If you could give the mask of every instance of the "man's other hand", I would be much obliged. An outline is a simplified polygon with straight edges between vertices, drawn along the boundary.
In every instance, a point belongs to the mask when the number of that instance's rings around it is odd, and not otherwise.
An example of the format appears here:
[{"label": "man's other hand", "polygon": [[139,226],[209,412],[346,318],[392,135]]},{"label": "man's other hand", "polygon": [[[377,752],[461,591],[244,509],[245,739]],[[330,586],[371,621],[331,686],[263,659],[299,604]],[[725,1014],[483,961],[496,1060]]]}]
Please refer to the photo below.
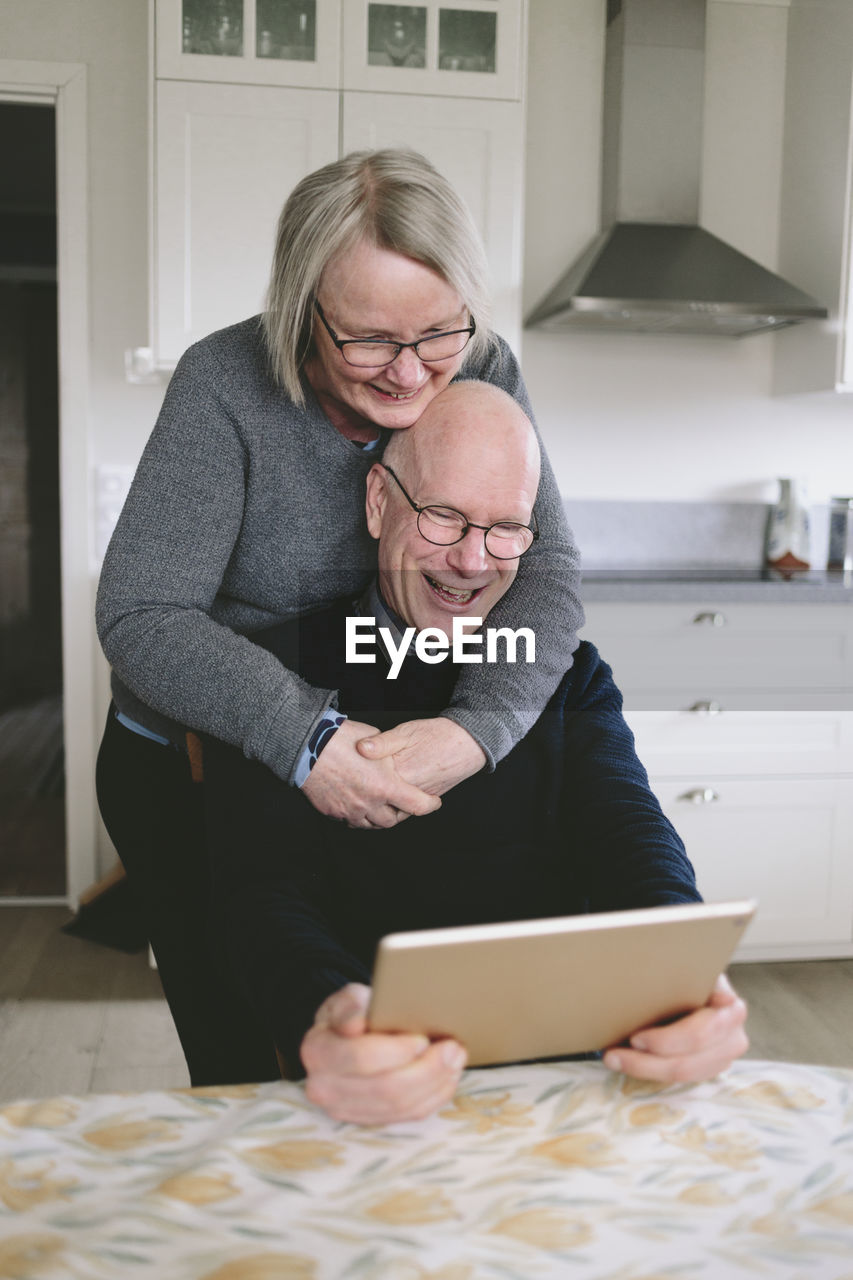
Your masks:
[{"label": "man's other hand", "polygon": [[466,1058],[464,1048],[454,1040],[430,1041],[423,1035],[374,1033],[367,1030],[367,1013],[371,988],[354,982],[334,993],[318,1009],[315,1021],[303,1039],[300,1052],[307,1075],[306,1096],[326,1111],[333,1119],[367,1125],[378,1125],[425,1119],[450,1100],[457,1089]]},{"label": "man's other hand", "polygon": [[481,769],[487,761],[484,751],[469,732],[447,717],[439,717],[405,722],[383,733],[360,738],[357,750],[365,757],[376,761],[391,757],[399,775],[413,785],[437,797]]},{"label": "man's other hand", "polygon": [[736,994],[725,975],[720,975],[706,1005],[666,1025],[646,1028],[631,1035],[629,1045],[613,1047],[605,1053],[603,1061],[606,1066],[636,1078],[668,1083],[699,1082],[716,1076],[747,1050],[749,1043],[745,1030],[747,1004]]}]

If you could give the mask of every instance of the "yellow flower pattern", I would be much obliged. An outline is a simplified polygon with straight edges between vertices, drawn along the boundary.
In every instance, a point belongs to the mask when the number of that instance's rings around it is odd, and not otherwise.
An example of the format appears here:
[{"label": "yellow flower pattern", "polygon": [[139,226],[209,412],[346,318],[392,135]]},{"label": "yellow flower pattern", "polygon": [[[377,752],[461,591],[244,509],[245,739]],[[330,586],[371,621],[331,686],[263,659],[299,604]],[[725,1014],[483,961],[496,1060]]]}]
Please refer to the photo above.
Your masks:
[{"label": "yellow flower pattern", "polygon": [[592,1235],[591,1228],[586,1224],[572,1220],[553,1210],[547,1208],[526,1210],[501,1220],[490,1230],[494,1233],[505,1235],[544,1250],[556,1250],[569,1249],[588,1242]]},{"label": "yellow flower pattern", "polygon": [[129,1151],[139,1147],[176,1140],[177,1134],[169,1121],[155,1120],[126,1121],[105,1125],[84,1133],[85,1140],[93,1145],[106,1151],[120,1152]]},{"label": "yellow flower pattern", "polygon": [[79,1106],[66,1098],[42,1100],[30,1103],[14,1104],[0,1110],[0,1119],[20,1128],[44,1128],[51,1129],[61,1127],[72,1122],[78,1114]]},{"label": "yellow flower pattern", "polygon": [[229,1199],[239,1194],[239,1190],[233,1183],[230,1177],[225,1175],[207,1175],[188,1172],[176,1174],[160,1183],[155,1189],[157,1194],[192,1205],[209,1205]]},{"label": "yellow flower pattern", "polygon": [[531,1127],[534,1123],[531,1107],[513,1103],[509,1092],[503,1092],[496,1097],[488,1093],[481,1095],[469,1095],[459,1094],[454,1098],[450,1109],[442,1113],[445,1118],[460,1121],[469,1129],[480,1134],[505,1127]]},{"label": "yellow flower pattern", "polygon": [[666,1140],[673,1144],[704,1155],[713,1162],[723,1164],[735,1169],[755,1169],[758,1165],[760,1151],[757,1142],[750,1135],[740,1132],[731,1133],[709,1132],[700,1124],[691,1124],[687,1128],[668,1135]]},{"label": "yellow flower pattern", "polygon": [[454,1216],[453,1206],[441,1190],[434,1189],[414,1189],[395,1193],[390,1196],[370,1205],[365,1212],[371,1217],[381,1222],[391,1225],[411,1225],[431,1223],[444,1220]]},{"label": "yellow flower pattern", "polygon": [[701,1085],[650,1085],[612,1074],[598,1062],[547,1063],[466,1072],[456,1098],[428,1121],[372,1129],[334,1122],[308,1103],[302,1085],[284,1081],[252,1086],[22,1101],[0,1109],[0,1280],[163,1280],[449,1280],[618,1280],[853,1279],[853,1071],[745,1061]]},{"label": "yellow flower pattern", "polygon": [[27,1169],[24,1163],[17,1163],[4,1159],[0,1164],[0,1202],[10,1209],[19,1212],[44,1202],[60,1199],[69,1199],[69,1193],[77,1184],[76,1179],[55,1179],[48,1176],[53,1168],[53,1162],[39,1168]]},{"label": "yellow flower pattern", "polygon": [[763,1080],[742,1090],[736,1091],[735,1097],[762,1103],[767,1106],[795,1110],[810,1110],[824,1105],[824,1100],[811,1089],[799,1087],[786,1087],[777,1081]]},{"label": "yellow flower pattern", "polygon": [[678,1200],[686,1204],[712,1206],[727,1205],[734,1202],[734,1197],[715,1182],[699,1182],[688,1185],[678,1195]]},{"label": "yellow flower pattern", "polygon": [[684,1113],[682,1109],[673,1107],[663,1103],[647,1103],[634,1107],[631,1111],[629,1117],[630,1123],[635,1126],[660,1126],[673,1123],[680,1119]]},{"label": "yellow flower pattern", "polygon": [[279,1174],[318,1168],[331,1164],[343,1164],[342,1153],[344,1149],[341,1144],[314,1140],[292,1140],[248,1149],[243,1155],[243,1159],[259,1171],[271,1174]]},{"label": "yellow flower pattern", "polygon": [[43,1235],[33,1233],[7,1236],[0,1239],[0,1277],[4,1280],[28,1280],[42,1276],[62,1261],[63,1241],[60,1237]]},{"label": "yellow flower pattern", "polygon": [[853,1226],[853,1190],[821,1200],[811,1206],[808,1213],[825,1219],[849,1226]]},{"label": "yellow flower pattern", "polygon": [[532,1148],[532,1153],[561,1165],[595,1167],[616,1163],[620,1160],[618,1153],[609,1140],[600,1133],[590,1132],[575,1132],[543,1142]]}]

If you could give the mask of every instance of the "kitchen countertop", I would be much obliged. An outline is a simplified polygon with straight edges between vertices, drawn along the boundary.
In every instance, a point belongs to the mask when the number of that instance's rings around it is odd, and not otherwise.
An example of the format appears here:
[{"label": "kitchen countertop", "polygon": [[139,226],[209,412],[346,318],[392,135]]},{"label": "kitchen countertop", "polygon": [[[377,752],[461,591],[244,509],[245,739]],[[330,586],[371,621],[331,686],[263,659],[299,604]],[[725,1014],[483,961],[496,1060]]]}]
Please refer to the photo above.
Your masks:
[{"label": "kitchen countertop", "polygon": [[586,602],[677,603],[681,601],[720,603],[853,604],[853,572],[817,570],[803,572],[788,578],[773,570],[718,567],[714,568],[667,567],[636,569],[589,569],[582,572],[581,599]]},{"label": "kitchen countertop", "polygon": [[583,559],[582,598],[589,602],[708,602],[853,604],[853,572],[827,572],[825,554],[828,543],[828,506],[810,508],[812,569],[787,580],[776,572],[762,569],[763,549],[770,506],[763,502],[597,501],[564,498],[565,511]]}]

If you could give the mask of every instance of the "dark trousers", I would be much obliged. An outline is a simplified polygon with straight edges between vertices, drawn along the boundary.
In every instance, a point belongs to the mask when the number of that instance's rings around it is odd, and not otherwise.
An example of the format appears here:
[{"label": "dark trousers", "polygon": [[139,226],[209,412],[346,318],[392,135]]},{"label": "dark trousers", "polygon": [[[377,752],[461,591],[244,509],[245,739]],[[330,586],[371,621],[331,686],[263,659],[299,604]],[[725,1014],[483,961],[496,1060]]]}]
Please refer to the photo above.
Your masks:
[{"label": "dark trousers", "polygon": [[243,1001],[232,991],[209,925],[209,871],[204,839],[203,782],[192,782],[188,755],[129,730],[117,720],[111,706],[97,764],[97,793],[101,814],[124,867],[143,916],[165,994],[171,1010],[194,1086],[252,1082],[279,1078],[274,1046]]}]

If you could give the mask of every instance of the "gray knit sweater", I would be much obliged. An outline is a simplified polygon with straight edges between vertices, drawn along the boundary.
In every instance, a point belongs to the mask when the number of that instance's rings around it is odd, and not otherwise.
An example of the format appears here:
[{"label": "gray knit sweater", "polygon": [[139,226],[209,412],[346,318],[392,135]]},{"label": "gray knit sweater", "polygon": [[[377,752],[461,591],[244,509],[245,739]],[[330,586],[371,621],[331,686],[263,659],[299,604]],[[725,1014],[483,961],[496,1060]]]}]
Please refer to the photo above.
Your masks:
[{"label": "gray knit sweater", "polygon": [[[271,377],[258,316],[205,338],[186,352],[174,373],[105,558],[97,599],[97,630],[113,672],[113,696],[119,710],[153,731],[181,743],[185,727],[209,732],[288,779],[314,725],[328,705],[336,705],[335,692],[309,686],[248,638],[246,634],[361,591],[376,567],[376,550],[364,521],[364,479],[386,443],[366,454],[331,426],[308,387],[305,407],[297,408]],[[489,617],[490,626],[532,627],[536,635],[536,664],[472,664],[466,668],[446,713],[473,734],[494,766],[534,724],[571,661],[583,615],[578,598],[577,558],[551,468],[545,459],[535,512],[542,536],[525,557],[510,592]],[[459,377],[485,379],[508,391],[530,413],[526,390],[516,360],[504,342],[481,367],[464,366]]]}]

